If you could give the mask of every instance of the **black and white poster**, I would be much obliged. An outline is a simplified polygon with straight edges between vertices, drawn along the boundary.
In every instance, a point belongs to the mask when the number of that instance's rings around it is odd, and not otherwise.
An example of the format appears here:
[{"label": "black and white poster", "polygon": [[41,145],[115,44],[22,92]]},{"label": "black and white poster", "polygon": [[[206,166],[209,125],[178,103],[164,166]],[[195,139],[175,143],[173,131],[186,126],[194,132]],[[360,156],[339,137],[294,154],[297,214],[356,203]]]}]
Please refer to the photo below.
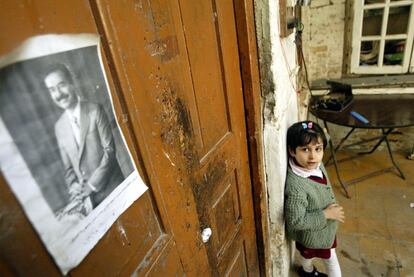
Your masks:
[{"label": "black and white poster", "polygon": [[0,58],[0,168],[12,190],[48,250],[64,274],[80,263],[119,216],[147,189],[136,169],[115,116],[112,99],[99,52],[99,36],[90,34],[78,35],[46,35],[31,38],[9,54]]}]

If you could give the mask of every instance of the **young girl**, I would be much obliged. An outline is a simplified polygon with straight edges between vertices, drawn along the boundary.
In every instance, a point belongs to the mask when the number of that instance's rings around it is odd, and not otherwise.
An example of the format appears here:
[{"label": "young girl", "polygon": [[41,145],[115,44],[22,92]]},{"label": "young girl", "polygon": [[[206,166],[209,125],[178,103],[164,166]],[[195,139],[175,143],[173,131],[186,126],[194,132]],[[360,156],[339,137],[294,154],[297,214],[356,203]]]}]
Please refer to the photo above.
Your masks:
[{"label": "young girl", "polygon": [[288,238],[296,241],[296,247],[300,253],[300,263],[299,276],[328,276],[320,272],[312,265],[312,259],[316,257],[323,259],[329,277],[342,276],[335,250],[336,240],[337,221],[344,222],[344,215],[343,208],[336,203],[335,197],[325,169],[322,163],[323,155],[327,142],[324,132],[318,124],[310,121],[304,121],[293,124],[287,131],[287,144],[289,160],[285,191],[285,216]]}]

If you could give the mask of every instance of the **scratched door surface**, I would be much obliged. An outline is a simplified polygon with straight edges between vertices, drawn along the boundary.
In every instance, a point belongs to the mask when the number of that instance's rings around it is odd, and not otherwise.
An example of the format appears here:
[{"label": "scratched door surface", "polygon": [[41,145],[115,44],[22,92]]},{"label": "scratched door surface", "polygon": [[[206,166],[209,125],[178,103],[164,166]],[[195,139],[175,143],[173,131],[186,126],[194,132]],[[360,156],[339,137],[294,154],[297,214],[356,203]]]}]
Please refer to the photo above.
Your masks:
[{"label": "scratched door surface", "polygon": [[212,234],[210,241],[206,244],[209,261],[214,273],[221,276],[244,276],[257,274],[257,256],[251,194],[251,189],[246,148],[246,136],[245,132],[242,91],[233,1],[203,1],[181,0],[181,13],[193,90],[185,94],[191,114],[196,157],[191,162],[195,168],[190,180],[196,202],[201,228],[211,228]]},{"label": "scratched door surface", "polygon": [[[5,54],[29,36],[47,33],[96,33],[101,35],[103,60],[118,118],[140,172],[150,189],[120,217],[81,264],[69,273],[75,276],[103,275],[194,276],[222,275],[237,276],[258,275],[257,253],[247,153],[242,91],[233,1],[229,0],[169,0],[90,0],[76,0],[61,2],[44,0],[30,1],[12,1],[0,0],[0,55]],[[44,248],[8,187],[4,179],[0,174],[0,273],[24,275],[60,275],[58,270]],[[212,235],[205,244],[201,239],[201,231],[211,227]]]}]

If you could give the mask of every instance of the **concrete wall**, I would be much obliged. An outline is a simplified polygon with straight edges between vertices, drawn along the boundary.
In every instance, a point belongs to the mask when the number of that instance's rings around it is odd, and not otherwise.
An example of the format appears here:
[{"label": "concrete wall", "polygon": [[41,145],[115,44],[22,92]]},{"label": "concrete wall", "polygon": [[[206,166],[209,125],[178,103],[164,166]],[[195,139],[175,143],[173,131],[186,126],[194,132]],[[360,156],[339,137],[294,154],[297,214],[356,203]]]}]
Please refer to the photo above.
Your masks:
[{"label": "concrete wall", "polygon": [[296,59],[296,48],[294,42],[294,35],[281,39],[279,35],[279,0],[255,0],[255,11],[259,52],[262,93],[264,124],[263,128],[265,165],[266,169],[266,184],[268,196],[269,216],[268,214],[269,228],[268,232],[270,239],[270,254],[271,266],[266,273],[270,276],[288,276],[291,263],[291,247],[285,236],[285,229],[283,212],[284,200],[284,187],[287,165],[286,142],[286,131],[290,125],[298,120],[297,97],[295,85],[297,68]]}]

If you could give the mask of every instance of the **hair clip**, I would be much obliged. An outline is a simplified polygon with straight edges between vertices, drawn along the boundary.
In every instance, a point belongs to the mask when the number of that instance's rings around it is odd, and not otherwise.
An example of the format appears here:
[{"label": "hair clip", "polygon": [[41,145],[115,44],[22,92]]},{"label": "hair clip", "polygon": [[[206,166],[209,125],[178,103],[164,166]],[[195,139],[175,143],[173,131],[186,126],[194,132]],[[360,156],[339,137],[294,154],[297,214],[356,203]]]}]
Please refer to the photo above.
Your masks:
[{"label": "hair clip", "polygon": [[307,123],[302,123],[303,130],[304,129],[308,129],[306,128],[312,129],[313,127],[313,122],[309,122],[306,124]]}]

